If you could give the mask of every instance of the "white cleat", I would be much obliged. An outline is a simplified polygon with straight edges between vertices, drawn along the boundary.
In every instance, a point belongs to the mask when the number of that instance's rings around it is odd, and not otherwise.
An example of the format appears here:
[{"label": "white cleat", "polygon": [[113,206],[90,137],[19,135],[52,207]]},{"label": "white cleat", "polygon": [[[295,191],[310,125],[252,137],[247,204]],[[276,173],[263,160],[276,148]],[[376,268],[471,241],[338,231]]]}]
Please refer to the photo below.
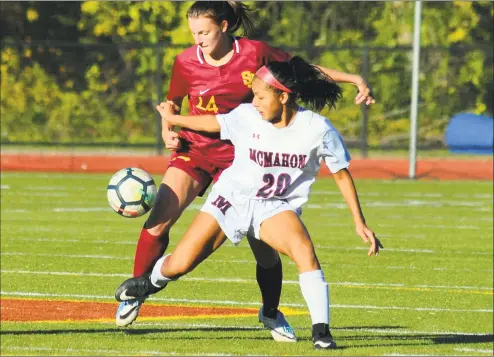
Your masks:
[{"label": "white cleat", "polygon": [[137,318],[139,314],[140,307],[141,307],[144,300],[132,299],[134,300],[128,300],[121,302],[118,308],[116,315],[116,325],[119,327],[125,327],[131,325]]},{"label": "white cleat", "polygon": [[271,334],[274,340],[278,342],[297,342],[297,338],[292,328],[285,318],[282,312],[278,310],[277,314],[276,319],[268,318],[263,315],[263,309],[262,306],[258,314],[259,322],[263,323],[265,327],[271,330]]}]

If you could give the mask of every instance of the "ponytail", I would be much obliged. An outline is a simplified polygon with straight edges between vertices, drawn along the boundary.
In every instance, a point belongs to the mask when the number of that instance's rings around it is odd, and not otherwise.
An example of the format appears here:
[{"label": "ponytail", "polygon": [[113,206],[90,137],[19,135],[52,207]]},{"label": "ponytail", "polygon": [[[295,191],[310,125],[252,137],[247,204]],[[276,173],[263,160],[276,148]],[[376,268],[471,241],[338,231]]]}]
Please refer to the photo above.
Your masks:
[{"label": "ponytail", "polygon": [[251,10],[248,6],[238,1],[197,1],[187,10],[187,18],[193,18],[202,16],[211,18],[218,24],[225,20],[228,22],[228,32],[233,33],[242,27],[243,31],[242,35],[248,36],[253,32],[254,24],[252,19],[249,13]]},{"label": "ponytail", "polygon": [[269,62],[266,66],[277,80],[293,92],[289,93],[293,101],[299,100],[304,103],[308,104],[312,108],[319,111],[326,105],[334,108],[336,103],[342,96],[342,89],[328,76],[315,66],[310,64],[298,56],[294,56],[287,62]]}]

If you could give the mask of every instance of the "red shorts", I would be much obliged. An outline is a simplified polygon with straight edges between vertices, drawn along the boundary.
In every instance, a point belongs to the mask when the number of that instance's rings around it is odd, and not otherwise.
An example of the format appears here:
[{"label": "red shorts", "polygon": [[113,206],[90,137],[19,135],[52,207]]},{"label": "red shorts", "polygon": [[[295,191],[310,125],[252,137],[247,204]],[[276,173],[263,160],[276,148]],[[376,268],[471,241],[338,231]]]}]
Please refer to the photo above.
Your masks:
[{"label": "red shorts", "polygon": [[185,172],[203,186],[203,190],[198,194],[201,198],[211,183],[217,181],[224,169],[230,166],[232,162],[225,164],[212,163],[202,156],[194,155],[187,152],[173,152],[170,158],[169,167],[177,168]]}]

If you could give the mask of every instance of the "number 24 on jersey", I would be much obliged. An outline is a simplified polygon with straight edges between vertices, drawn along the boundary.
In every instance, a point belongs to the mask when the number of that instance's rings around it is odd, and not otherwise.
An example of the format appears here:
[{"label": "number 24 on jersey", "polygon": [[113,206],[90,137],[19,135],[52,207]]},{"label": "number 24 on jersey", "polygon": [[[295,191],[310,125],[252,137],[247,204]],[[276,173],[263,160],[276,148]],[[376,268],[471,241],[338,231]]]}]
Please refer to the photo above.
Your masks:
[{"label": "number 24 on jersey", "polygon": [[199,101],[198,104],[195,106],[199,109],[210,112],[218,113],[218,108],[215,102],[215,100],[214,96],[211,96],[205,108],[204,106],[203,97],[201,96],[198,97]]}]

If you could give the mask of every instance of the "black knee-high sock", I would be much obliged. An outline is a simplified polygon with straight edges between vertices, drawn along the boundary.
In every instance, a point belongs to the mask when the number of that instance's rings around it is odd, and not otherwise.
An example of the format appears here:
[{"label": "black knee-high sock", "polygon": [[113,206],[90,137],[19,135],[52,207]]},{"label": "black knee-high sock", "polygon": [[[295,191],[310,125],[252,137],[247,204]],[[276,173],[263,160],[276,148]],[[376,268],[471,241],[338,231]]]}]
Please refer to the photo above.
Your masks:
[{"label": "black knee-high sock", "polygon": [[271,318],[276,318],[277,310],[279,305],[282,287],[282,279],[283,277],[281,260],[279,260],[273,267],[266,269],[257,264],[256,269],[256,276],[259,287],[260,288],[263,300],[263,316]]}]

